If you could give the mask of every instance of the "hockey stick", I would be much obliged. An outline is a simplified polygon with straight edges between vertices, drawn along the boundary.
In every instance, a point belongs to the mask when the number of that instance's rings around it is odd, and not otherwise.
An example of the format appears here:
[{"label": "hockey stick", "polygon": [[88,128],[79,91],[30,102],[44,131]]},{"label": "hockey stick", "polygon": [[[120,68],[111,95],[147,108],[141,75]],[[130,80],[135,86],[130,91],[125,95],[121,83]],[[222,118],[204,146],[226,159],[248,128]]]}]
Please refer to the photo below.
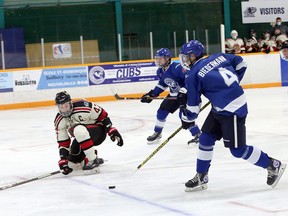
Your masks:
[{"label": "hockey stick", "polygon": [[[169,142],[169,140],[173,138],[177,133],[181,131],[182,127],[181,125],[177,130],[172,133],[168,138],[153,151],[139,166],[138,164],[137,170],[135,172],[138,170],[154,156],[161,148]],[[210,103],[210,101],[208,102],[202,107],[201,108],[199,112],[199,113],[205,109]]]},{"label": "hockey stick", "polygon": [[[113,96],[118,100],[139,100],[143,98],[140,97],[122,97],[117,94],[117,93]],[[175,100],[178,98],[176,97],[154,97],[151,99],[164,99]]]},{"label": "hockey stick", "polygon": [[59,171],[56,171],[46,174],[36,177],[32,178],[22,181],[14,183],[9,184],[5,186],[0,187],[0,190],[3,190],[7,189],[21,185],[31,182],[45,178],[61,173],[61,171],[57,170]]}]

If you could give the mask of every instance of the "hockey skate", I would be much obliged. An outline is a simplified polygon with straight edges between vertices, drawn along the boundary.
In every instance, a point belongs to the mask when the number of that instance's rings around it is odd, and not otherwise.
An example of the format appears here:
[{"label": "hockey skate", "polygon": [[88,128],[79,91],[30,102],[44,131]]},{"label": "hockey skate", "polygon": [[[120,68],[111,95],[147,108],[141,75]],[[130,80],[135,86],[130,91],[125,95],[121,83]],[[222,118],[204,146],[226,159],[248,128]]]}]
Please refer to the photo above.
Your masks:
[{"label": "hockey skate", "polygon": [[270,185],[273,189],[276,186],[282,175],[285,170],[287,165],[284,163],[282,163],[278,160],[271,158],[270,164],[267,169],[268,173],[267,180],[267,184]]},{"label": "hockey skate", "polygon": [[199,138],[201,134],[202,133],[199,133],[195,135],[194,138],[187,142],[189,143],[186,144],[190,145],[188,144],[193,144],[197,145],[199,142]]},{"label": "hockey skate", "polygon": [[197,173],[194,178],[185,183],[186,188],[185,191],[186,192],[198,191],[207,189],[208,177],[208,173]]},{"label": "hockey skate", "polygon": [[148,137],[147,140],[147,144],[155,144],[159,142],[162,137],[162,136],[161,132],[154,132],[154,134]]},{"label": "hockey skate", "polygon": [[99,165],[103,164],[104,162],[103,158],[101,158],[95,157],[97,158],[91,161],[86,162],[86,163],[82,168],[84,174],[86,175],[95,174],[100,172],[99,167]]}]

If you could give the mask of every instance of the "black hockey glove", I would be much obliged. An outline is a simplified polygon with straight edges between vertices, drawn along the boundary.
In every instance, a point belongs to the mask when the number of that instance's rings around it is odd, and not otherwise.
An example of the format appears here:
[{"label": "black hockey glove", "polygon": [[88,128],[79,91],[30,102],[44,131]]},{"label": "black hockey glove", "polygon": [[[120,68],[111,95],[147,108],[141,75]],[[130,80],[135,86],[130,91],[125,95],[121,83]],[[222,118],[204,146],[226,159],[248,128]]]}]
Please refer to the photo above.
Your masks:
[{"label": "black hockey glove", "polygon": [[123,141],[122,137],[116,128],[112,127],[108,130],[108,135],[109,135],[111,140],[114,142],[116,139],[117,141],[117,145],[121,147],[124,144]]},{"label": "black hockey glove", "polygon": [[180,111],[183,112],[183,113],[186,117],[187,113],[186,107],[187,101],[187,89],[183,87],[179,90],[179,91],[177,95],[177,101],[179,105]]},{"label": "black hockey glove", "polygon": [[180,116],[181,120],[182,128],[186,130],[195,125],[195,121],[193,120],[189,120],[187,117],[186,113],[181,110],[180,111]]},{"label": "black hockey glove", "polygon": [[65,175],[67,175],[73,171],[73,169],[68,166],[68,160],[66,159],[63,159],[59,160],[58,164],[60,168],[60,171]]},{"label": "black hockey glove", "polygon": [[186,130],[193,126],[195,126],[195,122],[193,121],[194,122],[189,122],[185,121],[182,119],[181,118],[182,128]]},{"label": "black hockey glove", "polygon": [[144,103],[151,103],[153,99],[153,97],[154,97],[152,93],[154,91],[152,90],[142,96],[141,98],[141,102]]}]

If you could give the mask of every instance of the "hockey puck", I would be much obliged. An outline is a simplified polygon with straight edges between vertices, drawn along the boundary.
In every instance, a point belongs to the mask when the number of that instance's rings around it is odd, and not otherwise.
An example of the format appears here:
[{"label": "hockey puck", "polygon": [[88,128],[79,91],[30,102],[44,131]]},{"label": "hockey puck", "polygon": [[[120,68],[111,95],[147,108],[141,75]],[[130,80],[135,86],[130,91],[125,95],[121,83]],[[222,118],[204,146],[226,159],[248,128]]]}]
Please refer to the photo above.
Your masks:
[{"label": "hockey puck", "polygon": [[115,189],[117,187],[115,186],[109,186],[109,189]]}]

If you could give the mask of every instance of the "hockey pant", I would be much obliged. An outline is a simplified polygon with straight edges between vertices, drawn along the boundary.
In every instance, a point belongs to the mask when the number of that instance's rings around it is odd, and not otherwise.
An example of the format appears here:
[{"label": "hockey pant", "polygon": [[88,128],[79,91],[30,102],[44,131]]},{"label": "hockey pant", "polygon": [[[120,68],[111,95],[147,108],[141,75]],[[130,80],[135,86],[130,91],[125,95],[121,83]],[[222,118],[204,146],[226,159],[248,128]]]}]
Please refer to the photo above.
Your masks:
[{"label": "hockey pant", "polygon": [[177,100],[164,99],[161,104],[158,110],[157,109],[156,122],[154,129],[155,132],[162,132],[163,129],[165,125],[166,119],[170,112],[172,115],[179,107]]},{"label": "hockey pant", "polygon": [[77,125],[74,129],[74,134],[75,138],[72,142],[71,146],[70,147],[70,153],[68,157],[68,160],[74,163],[79,163],[87,157],[89,161],[94,159],[97,155],[97,153],[93,146],[97,146],[101,144],[106,138],[106,134],[105,127],[101,125]]}]

